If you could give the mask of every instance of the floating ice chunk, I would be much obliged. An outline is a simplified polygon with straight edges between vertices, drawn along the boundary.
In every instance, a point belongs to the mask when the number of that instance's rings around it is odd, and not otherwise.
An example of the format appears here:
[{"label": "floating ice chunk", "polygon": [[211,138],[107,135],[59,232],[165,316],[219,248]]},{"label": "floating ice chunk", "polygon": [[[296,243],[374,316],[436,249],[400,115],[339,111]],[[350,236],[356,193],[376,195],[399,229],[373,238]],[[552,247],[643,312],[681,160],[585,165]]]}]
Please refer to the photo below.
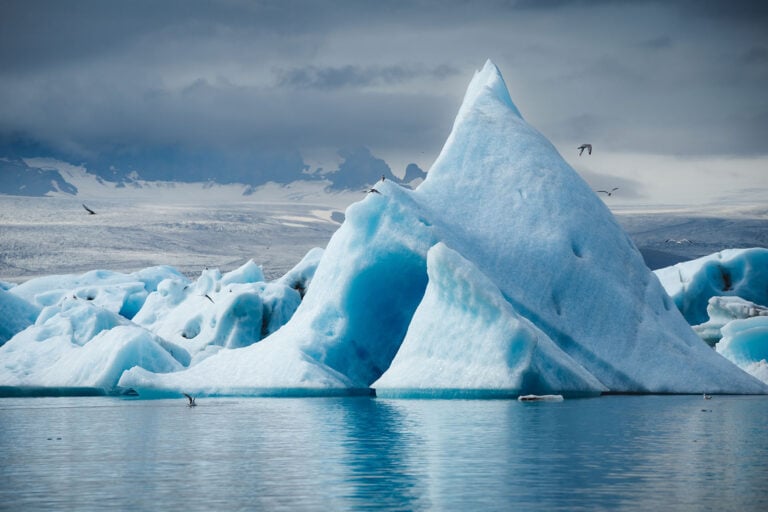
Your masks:
[{"label": "floating ice chunk", "polygon": [[564,397],[561,395],[536,395],[531,394],[527,395],[523,395],[518,397],[518,401],[524,402],[543,401],[552,402],[556,402],[563,401]]},{"label": "floating ice chunk", "polygon": [[737,296],[760,305],[768,306],[768,248],[751,248],[749,249],[730,249],[654,271],[667,292],[691,325],[701,324],[707,321],[707,306],[710,298],[716,296]]},{"label": "floating ice chunk", "polygon": [[548,336],[514,311],[513,307],[505,300],[496,286],[471,263],[440,242],[429,251],[427,262],[429,281],[425,294],[414,315],[404,341],[388,370],[373,384],[378,396],[461,396],[462,392],[480,397],[484,392],[491,396],[557,392],[572,395],[596,395],[608,389],[558,347]]},{"label": "floating ice chunk", "polygon": [[733,320],[749,318],[759,316],[768,316],[768,307],[759,305],[741,298],[732,296],[726,297],[718,297],[710,297],[707,307],[707,311],[709,319],[706,323],[693,326],[694,331],[705,341],[712,347],[722,338],[722,328]]},{"label": "floating ice chunk", "polygon": [[739,366],[746,371],[764,382],[768,383],[768,316],[758,316],[749,318],[734,320],[725,325],[722,330],[723,337],[715,347],[718,352]]}]

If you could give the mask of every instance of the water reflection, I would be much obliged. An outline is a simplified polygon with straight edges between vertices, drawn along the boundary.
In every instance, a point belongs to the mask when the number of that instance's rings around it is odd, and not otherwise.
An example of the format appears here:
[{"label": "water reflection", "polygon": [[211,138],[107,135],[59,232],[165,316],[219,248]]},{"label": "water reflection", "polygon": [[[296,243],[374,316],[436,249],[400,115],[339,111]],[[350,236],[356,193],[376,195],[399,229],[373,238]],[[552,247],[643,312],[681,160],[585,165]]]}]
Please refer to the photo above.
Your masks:
[{"label": "water reflection", "polygon": [[700,397],[662,397],[608,397],[549,403],[522,403],[506,400],[386,400],[365,398],[205,399],[195,408],[187,408],[183,400],[128,401],[110,398],[5,399],[0,401],[0,507],[12,510],[166,510],[474,510],[715,509],[768,509],[768,441],[764,433],[768,420],[768,397],[716,397],[705,403]]}]

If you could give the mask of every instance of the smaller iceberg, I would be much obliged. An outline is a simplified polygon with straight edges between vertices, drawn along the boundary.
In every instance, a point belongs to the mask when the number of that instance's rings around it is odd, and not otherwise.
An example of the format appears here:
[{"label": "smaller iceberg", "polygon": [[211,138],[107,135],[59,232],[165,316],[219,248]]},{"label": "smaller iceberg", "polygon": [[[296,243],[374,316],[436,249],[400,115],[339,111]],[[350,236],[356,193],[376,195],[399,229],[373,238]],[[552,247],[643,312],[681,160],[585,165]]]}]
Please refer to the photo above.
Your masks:
[{"label": "smaller iceberg", "polygon": [[757,316],[750,318],[734,320],[725,325],[722,330],[723,338],[717,344],[715,348],[722,355],[740,367],[745,371],[762,381],[768,383],[768,316]]},{"label": "smaller iceberg", "polygon": [[693,330],[706,342],[711,346],[715,346],[722,338],[722,329],[731,322],[736,320],[762,316],[768,316],[768,307],[764,306],[745,300],[740,297],[729,296],[725,297],[716,296],[710,298],[707,307],[707,312],[709,319],[707,322],[693,326]]},{"label": "smaller iceberg", "polygon": [[768,305],[768,248],[751,248],[749,249],[730,249],[668,267],[656,270],[656,275],[689,324],[693,325],[702,324],[708,320],[707,309],[710,298],[717,296],[735,296],[759,304]]}]

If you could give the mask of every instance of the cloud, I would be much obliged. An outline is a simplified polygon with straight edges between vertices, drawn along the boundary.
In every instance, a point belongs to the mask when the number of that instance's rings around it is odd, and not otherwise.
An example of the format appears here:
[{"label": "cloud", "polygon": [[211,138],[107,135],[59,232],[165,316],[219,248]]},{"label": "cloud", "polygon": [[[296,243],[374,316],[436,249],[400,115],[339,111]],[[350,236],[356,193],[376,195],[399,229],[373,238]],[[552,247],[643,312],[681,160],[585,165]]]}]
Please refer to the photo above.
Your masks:
[{"label": "cloud", "polygon": [[[241,172],[270,165],[299,168],[295,155],[317,154],[336,155],[338,148],[363,146],[399,170],[418,155],[436,153],[445,139],[472,73],[489,57],[500,67],[514,100],[528,120],[560,146],[588,141],[605,150],[672,155],[768,155],[768,96],[768,31],[764,30],[768,4],[760,2],[671,1],[497,1],[479,2],[426,0],[385,2],[340,0],[330,9],[325,3],[294,0],[257,2],[184,0],[115,2],[76,0],[69,2],[31,0],[0,3],[0,146],[31,149],[47,147],[83,158],[126,162],[131,154],[145,167],[154,154],[231,166]],[[336,160],[317,165],[335,169]],[[157,156],[157,167],[171,159]]]},{"label": "cloud", "polygon": [[279,86],[325,90],[349,87],[365,87],[379,85],[386,85],[401,84],[423,78],[435,80],[442,80],[460,73],[457,69],[446,64],[435,67],[413,66],[362,66],[348,65],[340,67],[323,67],[309,66],[277,71]]},{"label": "cloud", "polygon": [[664,35],[641,41],[638,46],[651,50],[661,50],[670,48],[673,46],[673,42],[672,38],[668,35]]},{"label": "cloud", "polygon": [[648,198],[648,192],[644,185],[639,181],[632,179],[613,175],[594,172],[587,169],[580,165],[576,165],[575,168],[580,175],[590,186],[594,190],[610,190],[615,187],[619,187],[615,194],[616,198],[622,201],[644,199]]}]

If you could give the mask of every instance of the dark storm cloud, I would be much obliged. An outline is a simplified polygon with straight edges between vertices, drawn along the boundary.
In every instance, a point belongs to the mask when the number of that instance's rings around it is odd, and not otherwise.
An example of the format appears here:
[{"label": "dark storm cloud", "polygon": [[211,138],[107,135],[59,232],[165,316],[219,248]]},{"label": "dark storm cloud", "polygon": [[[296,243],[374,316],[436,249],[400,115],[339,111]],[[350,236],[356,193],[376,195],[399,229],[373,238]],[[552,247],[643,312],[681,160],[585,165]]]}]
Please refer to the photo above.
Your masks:
[{"label": "dark storm cloud", "polygon": [[331,154],[344,147],[368,146],[377,158],[383,150],[410,155],[437,151],[445,138],[471,74],[489,57],[501,68],[515,102],[528,120],[553,140],[570,143],[587,138],[609,150],[676,154],[766,155],[768,135],[768,49],[768,3],[691,1],[461,1],[244,1],[20,1],[0,1],[0,144],[29,141],[24,147],[48,147],[85,158],[95,155],[166,154],[213,152],[249,155],[256,151],[282,152],[295,168],[297,153],[322,149]]},{"label": "dark storm cloud", "polygon": [[669,35],[665,35],[639,42],[639,46],[645,48],[652,50],[661,50],[669,48],[673,45],[672,39]]},{"label": "dark storm cloud", "polygon": [[284,86],[325,90],[347,87],[365,87],[375,85],[389,85],[406,83],[413,80],[426,77],[441,80],[448,77],[457,75],[459,71],[452,66],[444,65],[432,68],[421,66],[389,66],[385,67],[373,66],[364,67],[360,66],[347,65],[340,67],[327,67],[323,68],[312,66],[278,71],[280,86]]}]

